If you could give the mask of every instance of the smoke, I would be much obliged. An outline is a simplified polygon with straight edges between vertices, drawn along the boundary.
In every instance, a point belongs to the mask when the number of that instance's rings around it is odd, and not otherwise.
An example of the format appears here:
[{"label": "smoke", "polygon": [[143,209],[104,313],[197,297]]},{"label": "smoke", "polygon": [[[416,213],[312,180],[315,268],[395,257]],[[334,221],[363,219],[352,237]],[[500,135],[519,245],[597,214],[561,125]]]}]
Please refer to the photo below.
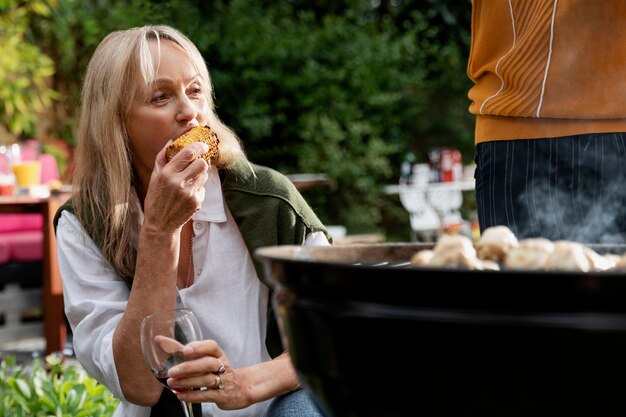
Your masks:
[{"label": "smoke", "polygon": [[626,243],[626,135],[619,132],[539,139],[484,142],[478,145],[476,176],[476,197],[481,230],[494,225],[508,225],[518,238],[543,237],[552,240],[570,240],[582,243],[598,243],[609,244]]},{"label": "smoke", "polygon": [[618,244],[626,242],[626,212],[625,183],[622,175],[617,171],[611,176],[603,176],[589,182],[589,178],[564,178],[552,177],[537,179],[528,183],[525,193],[519,195],[515,203],[518,208],[522,207],[525,213],[514,218],[514,226],[517,230],[517,235],[522,237],[541,236],[555,240],[563,239],[586,243]]}]

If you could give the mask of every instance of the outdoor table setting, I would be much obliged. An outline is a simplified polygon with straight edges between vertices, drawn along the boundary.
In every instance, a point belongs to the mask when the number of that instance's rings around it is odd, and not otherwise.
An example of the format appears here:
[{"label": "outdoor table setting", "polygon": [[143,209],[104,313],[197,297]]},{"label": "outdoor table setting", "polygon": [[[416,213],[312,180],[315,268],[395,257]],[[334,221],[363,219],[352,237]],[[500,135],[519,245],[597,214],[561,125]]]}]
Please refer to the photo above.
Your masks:
[{"label": "outdoor table setting", "polygon": [[[51,155],[40,153],[36,147],[27,142],[22,144],[14,144],[0,147],[0,255],[0,266],[4,272],[2,276],[3,289],[8,285],[12,292],[2,294],[10,298],[11,303],[6,306],[7,314],[20,316],[22,311],[27,311],[33,307],[30,295],[35,293],[23,289],[24,283],[33,281],[33,277],[24,275],[41,269],[41,280],[36,287],[41,289],[41,300],[35,304],[43,309],[43,335],[46,341],[45,352],[49,353],[63,350],[67,336],[67,331],[63,307],[62,286],[58,266],[53,220],[56,211],[71,195],[71,188],[60,181],[55,158]],[[9,323],[0,328],[0,337],[3,333],[9,339],[14,335],[21,335],[19,317],[16,323]],[[41,268],[32,268],[40,262]]]},{"label": "outdoor table setting", "polygon": [[403,173],[397,184],[387,185],[384,189],[385,193],[391,195],[399,195],[401,204],[408,211],[412,235],[412,240],[417,242],[419,236],[426,241],[432,241],[443,230],[452,226],[457,228],[465,222],[460,211],[464,200],[464,193],[474,192],[475,184],[472,165],[462,166],[460,156],[455,149],[444,148],[436,148],[437,159],[426,163],[416,163],[403,167]]}]

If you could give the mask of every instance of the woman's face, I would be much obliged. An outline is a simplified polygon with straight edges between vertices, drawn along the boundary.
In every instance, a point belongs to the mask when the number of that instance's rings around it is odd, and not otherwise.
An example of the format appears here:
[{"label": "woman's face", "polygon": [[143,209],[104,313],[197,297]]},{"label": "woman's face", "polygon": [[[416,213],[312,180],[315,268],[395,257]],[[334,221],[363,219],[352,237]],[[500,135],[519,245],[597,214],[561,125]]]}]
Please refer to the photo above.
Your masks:
[{"label": "woman's face", "polygon": [[206,124],[209,111],[209,107],[204,89],[208,88],[190,60],[178,45],[171,41],[161,40],[159,54],[157,41],[150,42],[150,48],[156,75],[155,80],[146,97],[141,94],[136,98],[131,108],[127,122],[127,128],[132,148],[134,169],[144,185],[148,184],[156,156],[169,140],[177,137],[194,126]]}]

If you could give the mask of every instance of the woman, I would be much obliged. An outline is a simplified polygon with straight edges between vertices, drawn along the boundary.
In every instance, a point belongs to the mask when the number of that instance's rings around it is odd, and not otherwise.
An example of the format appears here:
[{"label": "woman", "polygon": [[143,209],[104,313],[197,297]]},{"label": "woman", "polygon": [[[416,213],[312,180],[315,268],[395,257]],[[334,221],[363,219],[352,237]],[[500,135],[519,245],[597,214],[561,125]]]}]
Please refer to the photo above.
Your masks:
[{"label": "woman", "polygon": [[[278,244],[329,244],[324,227],[290,182],[277,172],[247,162],[236,135],[220,121],[213,109],[212,86],[205,62],[196,47],[183,34],[167,26],[149,26],[111,33],[99,44],[86,70],[77,135],[75,179],[76,194],[57,214],[57,238],[60,270],[63,279],[65,311],[71,325],[76,356],[86,370],[122,400],[115,416],[171,415],[183,411],[173,395],[159,384],[144,362],[139,339],[140,320],[159,309],[183,305],[192,309],[200,319],[204,340],[187,347],[187,363],[171,371],[170,385],[180,389],[205,388],[180,395],[180,399],[203,403],[203,415],[262,416],[271,398],[293,392],[280,400],[303,399],[289,355],[282,350],[268,299],[270,292],[258,264],[250,256],[257,247]],[[209,150],[206,144],[192,143],[166,163],[165,149],[172,140],[197,125],[208,126],[219,138],[218,158],[210,165],[198,156]],[[305,397],[303,414],[317,412]]]}]

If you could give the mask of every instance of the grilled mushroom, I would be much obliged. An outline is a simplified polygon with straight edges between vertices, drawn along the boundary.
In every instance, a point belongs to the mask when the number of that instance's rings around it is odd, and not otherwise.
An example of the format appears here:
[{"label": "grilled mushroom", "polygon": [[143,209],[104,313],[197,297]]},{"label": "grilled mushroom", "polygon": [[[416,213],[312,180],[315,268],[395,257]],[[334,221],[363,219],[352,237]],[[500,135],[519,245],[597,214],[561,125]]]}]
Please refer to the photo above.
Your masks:
[{"label": "grilled mushroom", "polygon": [[586,252],[584,245],[575,242],[565,241],[558,241],[554,243],[554,249],[547,261],[546,266],[546,270],[578,271],[587,272],[593,269],[593,266]]},{"label": "grilled mushroom", "polygon": [[542,270],[546,268],[547,262],[550,255],[554,249],[554,243],[548,239],[540,238],[530,238],[519,241],[519,246],[512,248],[509,252],[504,263],[505,269]]},{"label": "grilled mushroom", "polygon": [[431,266],[453,268],[482,269],[479,260],[476,255],[476,251],[474,248],[470,239],[461,235],[443,235],[433,249],[433,256],[429,264]]},{"label": "grilled mushroom", "polygon": [[413,255],[410,261],[411,264],[424,266],[429,264],[430,263],[432,259],[434,254],[433,250],[425,249],[419,251]]},{"label": "grilled mushroom", "polygon": [[480,238],[475,245],[478,258],[485,260],[491,260],[499,263],[504,262],[510,250],[518,246],[519,243],[517,238],[509,228],[505,226],[494,226],[484,230]]},{"label": "grilled mushroom", "polygon": [[615,259],[609,256],[604,256],[599,254],[589,247],[585,247],[584,250],[585,254],[589,260],[591,267],[591,271],[605,271],[614,268],[617,263]]}]

